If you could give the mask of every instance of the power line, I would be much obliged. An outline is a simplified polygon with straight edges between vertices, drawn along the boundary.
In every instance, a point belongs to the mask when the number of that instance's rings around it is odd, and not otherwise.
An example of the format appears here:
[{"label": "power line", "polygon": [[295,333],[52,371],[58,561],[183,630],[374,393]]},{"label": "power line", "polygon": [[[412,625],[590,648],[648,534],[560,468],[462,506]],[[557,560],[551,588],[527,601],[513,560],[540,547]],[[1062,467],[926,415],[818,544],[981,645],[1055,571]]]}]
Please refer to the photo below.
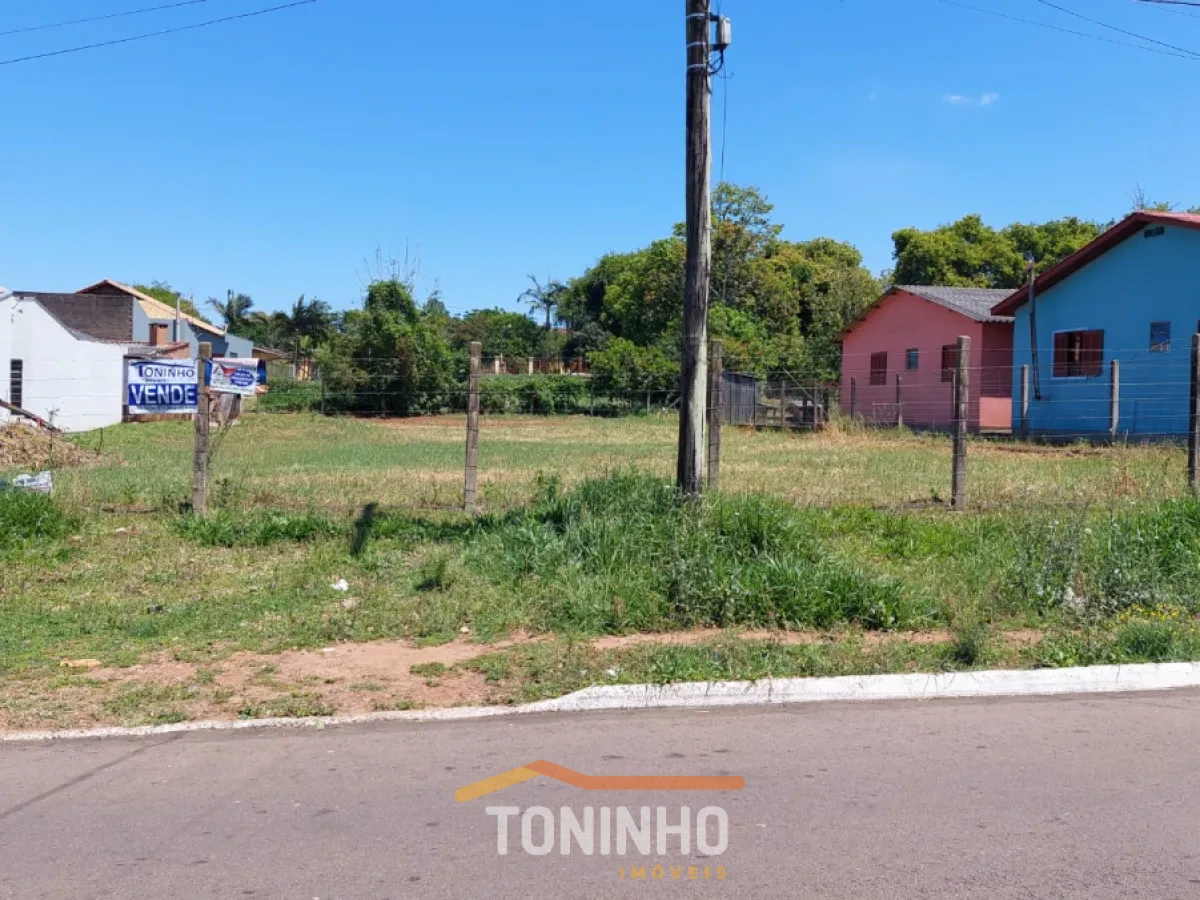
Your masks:
[{"label": "power line", "polygon": [[1049,0],[1037,0],[1040,4],[1112,31],[1155,44],[1176,51],[1196,56],[1200,56],[1194,51],[1103,22],[1062,6]]},{"label": "power line", "polygon": [[1194,12],[1188,11],[1185,7],[1200,6],[1200,3],[1166,3],[1159,0],[1137,0],[1137,2],[1152,4],[1155,8],[1181,16],[1196,19],[1200,19],[1200,15]]},{"label": "power line", "polygon": [[936,0],[943,4],[994,16],[1005,19],[1107,43],[1192,61],[1200,61],[1200,55],[1190,53],[1179,53],[1154,47],[1102,36],[1048,23],[1016,16],[954,0]]},{"label": "power line", "polygon": [[0,66],[8,65],[122,44],[206,27],[227,22],[260,16],[318,2],[318,0],[294,0],[288,3],[272,7],[195,23],[132,36],[4,60],[0,60]]},{"label": "power line", "polygon": [[208,2],[208,0],[181,0],[183,1],[168,4],[125,11],[90,17],[67,20],[51,23],[17,28],[4,31],[0,31],[0,37],[93,22],[188,6]]}]

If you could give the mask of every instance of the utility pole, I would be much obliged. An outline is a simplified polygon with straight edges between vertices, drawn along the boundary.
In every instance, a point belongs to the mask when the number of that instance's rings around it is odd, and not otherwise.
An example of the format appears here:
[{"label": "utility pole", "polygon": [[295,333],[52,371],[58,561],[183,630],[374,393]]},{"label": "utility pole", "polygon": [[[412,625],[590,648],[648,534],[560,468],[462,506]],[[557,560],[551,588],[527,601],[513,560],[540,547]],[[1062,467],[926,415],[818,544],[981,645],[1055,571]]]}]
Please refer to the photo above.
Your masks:
[{"label": "utility pole", "polygon": [[[695,497],[702,493],[705,461],[704,431],[707,405],[707,323],[711,270],[711,143],[710,139],[712,30],[714,18],[710,11],[710,0],[685,0],[687,65],[686,136],[686,229],[687,247],[684,304],[684,336],[677,477],[678,488],[686,496]],[[727,20],[720,20],[717,27],[718,37],[715,48],[723,54],[729,43],[730,28]]]},{"label": "utility pole", "polygon": [[1028,271],[1028,296],[1031,345],[1030,343],[1033,381],[1033,398],[1040,401],[1042,399],[1040,391],[1040,380],[1036,307],[1036,261],[1032,252],[1026,252],[1025,257],[1026,266]]}]

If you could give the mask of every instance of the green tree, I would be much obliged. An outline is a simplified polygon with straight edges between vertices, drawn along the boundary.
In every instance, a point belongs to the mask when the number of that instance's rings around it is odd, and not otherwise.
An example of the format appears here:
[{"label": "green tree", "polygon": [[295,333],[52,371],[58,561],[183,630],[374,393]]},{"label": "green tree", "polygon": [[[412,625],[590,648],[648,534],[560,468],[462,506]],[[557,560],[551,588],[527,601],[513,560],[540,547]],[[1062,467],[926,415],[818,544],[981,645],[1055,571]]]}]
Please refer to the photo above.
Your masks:
[{"label": "green tree", "polygon": [[211,320],[204,316],[191,299],[172,288],[170,284],[164,281],[155,280],[149,284],[133,284],[134,289],[174,308],[178,302],[179,309],[183,313],[211,324]]},{"label": "green tree", "polygon": [[543,330],[539,325],[527,316],[519,313],[498,309],[473,311],[462,318],[452,321],[450,331],[452,344],[455,348],[465,350],[472,341],[480,341],[485,356],[526,357],[541,355]]},{"label": "green tree", "polygon": [[551,329],[553,322],[561,297],[565,290],[565,286],[557,281],[548,281],[545,285],[541,284],[535,276],[527,275],[532,286],[521,293],[518,298],[518,302],[526,302],[535,314],[541,312],[545,315],[545,330]]},{"label": "green tree", "polygon": [[969,215],[952,224],[926,231],[913,228],[901,229],[893,234],[895,268],[891,276],[894,283],[901,284],[1018,288],[1026,278],[1024,253],[1033,252],[1038,272],[1046,270],[1094,239],[1103,230],[1097,223],[1070,217],[1038,224],[1014,224],[998,231],[986,225],[978,215]]},{"label": "green tree", "polygon": [[208,301],[209,306],[213,307],[223,319],[227,330],[240,336],[249,324],[249,316],[254,305],[251,297],[243,293],[239,293],[229,289],[225,301],[221,301],[216,298],[210,297]]},{"label": "green tree", "polygon": [[318,355],[331,404],[353,411],[397,415],[439,411],[450,408],[456,401],[454,357],[434,317],[424,315],[413,297],[412,283],[390,277],[370,283],[362,308],[344,314],[340,331],[332,331]]}]

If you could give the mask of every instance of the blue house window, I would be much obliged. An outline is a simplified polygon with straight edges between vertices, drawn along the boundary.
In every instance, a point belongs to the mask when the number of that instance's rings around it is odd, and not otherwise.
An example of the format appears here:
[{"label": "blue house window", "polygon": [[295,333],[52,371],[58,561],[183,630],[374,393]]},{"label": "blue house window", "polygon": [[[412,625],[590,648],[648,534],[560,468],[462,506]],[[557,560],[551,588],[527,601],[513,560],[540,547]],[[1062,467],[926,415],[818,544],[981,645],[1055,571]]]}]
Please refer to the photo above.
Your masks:
[{"label": "blue house window", "polygon": [[919,361],[919,349],[908,349],[906,352],[906,369],[909,371],[914,371],[918,369]]},{"label": "blue house window", "polygon": [[1103,366],[1104,330],[1079,330],[1054,333],[1053,378],[1071,378],[1094,377],[1101,375]]},{"label": "blue house window", "polygon": [[1150,326],[1150,352],[1155,353],[1162,353],[1169,352],[1171,345],[1171,323],[1168,321],[1161,321],[1157,322],[1152,322]]}]

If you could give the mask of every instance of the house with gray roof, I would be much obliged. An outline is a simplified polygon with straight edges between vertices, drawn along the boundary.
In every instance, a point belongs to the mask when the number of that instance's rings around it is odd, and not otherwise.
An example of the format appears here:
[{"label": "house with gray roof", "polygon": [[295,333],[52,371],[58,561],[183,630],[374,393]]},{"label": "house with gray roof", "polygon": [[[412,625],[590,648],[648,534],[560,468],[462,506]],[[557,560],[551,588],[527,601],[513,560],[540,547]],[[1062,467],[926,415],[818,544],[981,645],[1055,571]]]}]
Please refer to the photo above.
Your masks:
[{"label": "house with gray roof", "polygon": [[890,288],[842,332],[841,406],[846,415],[880,424],[903,424],[911,427],[945,429],[953,424],[953,386],[959,336],[969,338],[968,428],[980,432],[1008,432],[1012,423],[1013,318],[992,313],[992,309],[1012,291],[967,287],[897,285]]}]

